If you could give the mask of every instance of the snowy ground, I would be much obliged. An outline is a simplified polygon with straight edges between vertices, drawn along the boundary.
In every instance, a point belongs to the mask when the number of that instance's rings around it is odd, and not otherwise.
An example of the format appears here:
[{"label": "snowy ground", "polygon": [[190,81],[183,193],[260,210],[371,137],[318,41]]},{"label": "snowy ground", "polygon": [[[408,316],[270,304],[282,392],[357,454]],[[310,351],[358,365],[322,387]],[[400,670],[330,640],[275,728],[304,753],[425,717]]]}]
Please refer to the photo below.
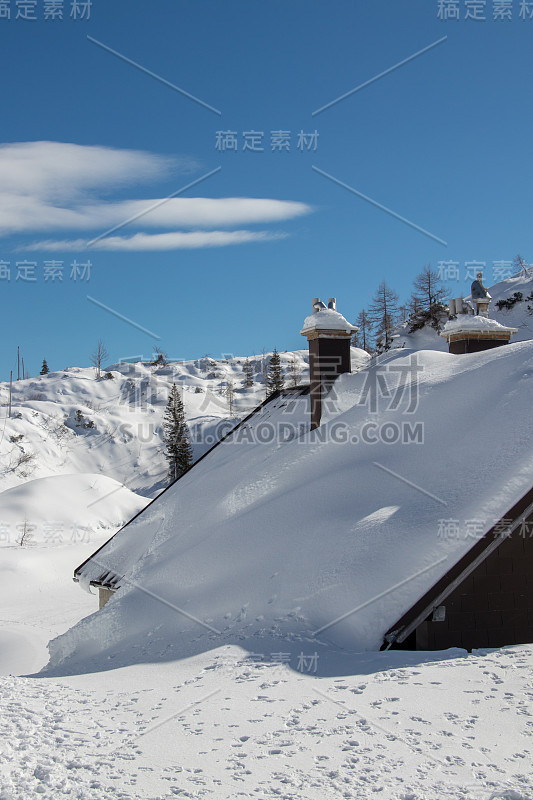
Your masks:
[{"label": "snowy ground", "polygon": [[533,647],[519,646],[496,651],[425,653],[394,652],[351,656],[331,677],[317,677],[279,664],[254,661],[236,647],[228,647],[179,663],[140,665],[101,673],[58,679],[1,677],[2,709],[0,754],[0,799],[27,800],[34,797],[94,800],[183,798],[303,798],[307,799],[384,797],[396,800],[439,800],[443,798],[524,800],[533,797],[531,762],[533,746],[532,679]]},{"label": "snowy ground", "polygon": [[72,570],[108,538],[108,533],[85,530],[81,542],[74,539],[56,543],[31,541],[29,546],[5,545],[0,550],[0,675],[30,673],[41,669],[48,661],[47,643],[52,638],[67,630],[71,625],[97,608],[97,596],[84,593],[72,580]]}]

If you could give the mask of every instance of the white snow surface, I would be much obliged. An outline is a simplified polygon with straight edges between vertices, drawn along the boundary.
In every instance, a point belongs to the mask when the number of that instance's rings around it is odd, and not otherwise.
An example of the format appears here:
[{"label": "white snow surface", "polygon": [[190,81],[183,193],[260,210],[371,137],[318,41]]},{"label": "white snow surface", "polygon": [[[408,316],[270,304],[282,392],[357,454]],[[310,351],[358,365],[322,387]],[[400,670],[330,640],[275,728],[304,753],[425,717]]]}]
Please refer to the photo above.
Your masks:
[{"label": "white snow surface", "polygon": [[[182,662],[149,664],[58,679],[1,677],[0,797],[4,800],[170,800],[174,798],[228,800],[257,798],[261,800],[366,800],[374,796],[390,800],[529,800],[533,795],[531,767],[533,723],[531,707],[533,650],[529,645],[467,654],[459,649],[436,653],[389,652],[358,655],[332,665],[330,674],[319,677],[267,659],[253,658],[236,646],[227,646]],[[313,649],[303,648],[312,659]]]},{"label": "white snow surface", "polygon": [[32,480],[0,493],[0,517],[3,535],[0,546],[13,543],[26,531],[30,542],[62,541],[67,535],[71,538],[83,538],[83,532],[104,529],[116,529],[145,506],[150,501],[132,492],[117,481],[100,474],[81,473],[76,475],[62,475]]},{"label": "white snow surface", "polygon": [[[102,611],[86,619],[50,644],[51,668],[55,673],[104,668],[110,655],[118,666],[142,660],[179,659],[229,643],[253,650],[259,640],[278,641],[280,650],[311,642],[317,647],[349,652],[378,649],[388,628],[531,488],[533,469],[533,431],[530,424],[533,371],[533,341],[508,345],[478,354],[456,356],[432,351],[389,353],[366,371],[341,376],[335,383],[336,396],[319,430],[284,441],[275,436],[268,441],[257,433],[266,422],[275,430],[285,421],[298,423],[307,416],[306,399],[300,398],[291,414],[281,400],[264,408],[251,424],[251,436],[221,444],[110,541],[81,572],[93,581],[107,571],[121,575],[120,589]],[[419,371],[416,398],[406,390],[398,404],[394,388],[415,367]],[[402,441],[407,426],[421,426],[423,442]],[[443,533],[442,522],[457,520],[459,535]],[[388,382],[390,396],[380,397],[379,376]],[[390,443],[390,432],[399,431],[400,440]],[[370,407],[372,395],[378,402],[374,413]]]},{"label": "white snow surface", "polygon": [[350,324],[343,315],[333,309],[325,308],[314,312],[305,318],[301,334],[304,335],[308,332],[315,330],[331,330],[340,331],[351,334],[355,332],[358,328]]},{"label": "white snow surface", "polygon": [[503,325],[497,320],[479,315],[474,315],[460,314],[456,318],[446,322],[440,335],[443,336],[450,332],[457,333],[463,331],[479,330],[482,331],[500,331],[507,332],[510,330],[516,334],[517,328],[512,328]]},{"label": "white snow surface", "polygon": [[230,644],[179,662],[140,663],[117,669],[111,652],[106,670],[56,678],[15,676],[36,671],[44,662],[45,642],[95,607],[96,598],[79,591],[71,579],[71,566],[87,557],[102,541],[95,533],[89,542],[3,548],[0,563],[1,618],[0,655],[0,797],[4,800],[169,800],[176,797],[219,800],[284,798],[288,800],[364,800],[375,795],[392,800],[531,800],[533,789],[531,770],[533,723],[533,647],[524,645],[469,654],[457,649],[431,653],[402,651],[343,655],[304,642],[291,649],[258,639],[254,653]]}]

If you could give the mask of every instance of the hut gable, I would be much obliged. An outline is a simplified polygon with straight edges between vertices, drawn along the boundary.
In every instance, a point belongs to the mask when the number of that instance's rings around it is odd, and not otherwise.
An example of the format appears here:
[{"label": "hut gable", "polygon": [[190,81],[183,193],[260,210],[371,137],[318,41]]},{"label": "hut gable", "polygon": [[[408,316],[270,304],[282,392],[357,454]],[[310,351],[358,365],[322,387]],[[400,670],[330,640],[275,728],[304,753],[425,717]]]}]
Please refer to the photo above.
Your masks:
[{"label": "hut gable", "polygon": [[389,630],[384,638],[383,648],[402,647],[409,649],[434,650],[457,646],[470,650],[481,647],[496,647],[533,641],[533,488],[501,519],[438,581]]}]

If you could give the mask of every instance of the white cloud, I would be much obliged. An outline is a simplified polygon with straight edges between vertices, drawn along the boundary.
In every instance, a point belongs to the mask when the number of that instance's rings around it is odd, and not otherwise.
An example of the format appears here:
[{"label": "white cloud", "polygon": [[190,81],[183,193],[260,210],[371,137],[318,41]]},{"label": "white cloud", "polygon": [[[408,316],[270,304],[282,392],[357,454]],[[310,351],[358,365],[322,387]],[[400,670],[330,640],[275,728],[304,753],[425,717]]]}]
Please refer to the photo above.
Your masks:
[{"label": "white cloud", "polygon": [[[49,141],[0,144],[0,191],[8,195],[61,201],[86,195],[92,191],[104,188],[108,190],[125,184],[150,180],[163,176],[170,170],[187,169],[187,162],[146,152],[99,146],[91,146]],[[197,165],[189,162],[189,168]]]},{"label": "white cloud", "polygon": [[15,233],[33,233],[39,231],[84,231],[89,230],[101,233],[134,217],[137,224],[150,227],[169,228],[183,227],[190,228],[230,227],[235,225],[268,223],[284,221],[307,214],[311,209],[304,203],[256,198],[171,198],[167,200],[163,198],[74,206],[68,208],[55,206],[36,198],[13,195],[8,196],[0,193],[0,232],[4,235]]},{"label": "white cloud", "polygon": [[[137,249],[162,249],[188,247],[221,246],[240,241],[263,241],[280,235],[253,234],[249,231],[234,231],[231,236],[218,230],[206,231],[211,236],[203,235],[197,229],[204,229],[281,222],[310,213],[312,209],[304,203],[262,198],[233,197],[213,198],[187,196],[170,198],[133,199],[118,201],[104,199],[111,191],[129,184],[152,181],[180,173],[185,184],[184,172],[198,171],[198,163],[140,151],[54,142],[25,142],[0,145],[0,236],[60,231],[79,232],[92,231],[98,236],[113,228],[122,227],[126,220],[137,218],[126,227],[170,228],[173,233],[153,235],[141,233],[125,237],[106,237],[107,245],[99,244],[99,249]],[[65,241],[63,249],[80,249],[80,239]],[[194,228],[189,232],[177,232],[176,228]],[[26,249],[36,250],[39,246],[31,244]],[[40,244],[43,249],[49,249],[46,242]]]},{"label": "white cloud", "polygon": [[[154,234],[137,233],[130,237],[116,236],[109,236],[95,241],[91,246],[90,250],[111,251],[148,251],[218,247],[255,242],[279,240],[287,237],[287,233],[254,232],[246,230],[228,231],[216,231],[207,231],[177,232]],[[50,251],[57,252],[74,251],[79,252],[87,249],[87,239],[57,241],[47,240],[34,243],[23,249],[31,251]]]}]

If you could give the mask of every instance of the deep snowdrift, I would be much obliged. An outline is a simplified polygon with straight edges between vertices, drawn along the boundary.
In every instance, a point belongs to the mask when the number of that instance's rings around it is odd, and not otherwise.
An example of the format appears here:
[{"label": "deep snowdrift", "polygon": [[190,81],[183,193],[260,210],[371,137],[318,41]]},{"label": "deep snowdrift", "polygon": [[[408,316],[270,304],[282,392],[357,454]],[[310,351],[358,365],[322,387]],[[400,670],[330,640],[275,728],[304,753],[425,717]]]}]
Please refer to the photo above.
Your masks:
[{"label": "deep snowdrift", "polygon": [[[233,641],[251,649],[260,641],[303,642],[352,650],[377,649],[387,628],[532,486],[533,434],[530,423],[533,370],[533,342],[523,342],[480,354],[455,356],[436,352],[392,352],[370,369],[340,378],[335,384],[338,400],[319,430],[282,442],[277,437],[261,443],[258,435],[219,446],[113,539],[83,571],[93,580],[105,568],[124,576],[121,588],[106,607],[51,643],[51,668],[82,671],[146,660],[173,659]],[[308,415],[301,399],[290,414],[282,402],[263,410],[274,430],[284,421],[297,423]],[[390,389],[412,376],[418,369],[418,388],[400,395],[383,390],[383,379]],[[460,534],[446,535],[444,525],[450,519],[458,523]],[[423,442],[412,441],[417,431],[422,430]],[[260,414],[251,427],[257,431],[262,419]]]},{"label": "deep snowdrift", "polygon": [[25,534],[28,542],[62,542],[69,538],[74,541],[83,539],[83,531],[116,528],[123,524],[149,502],[148,498],[140,497],[115,480],[102,475],[101,474],[61,475],[33,480],[0,493],[0,519],[4,536],[0,544],[15,544]]}]

